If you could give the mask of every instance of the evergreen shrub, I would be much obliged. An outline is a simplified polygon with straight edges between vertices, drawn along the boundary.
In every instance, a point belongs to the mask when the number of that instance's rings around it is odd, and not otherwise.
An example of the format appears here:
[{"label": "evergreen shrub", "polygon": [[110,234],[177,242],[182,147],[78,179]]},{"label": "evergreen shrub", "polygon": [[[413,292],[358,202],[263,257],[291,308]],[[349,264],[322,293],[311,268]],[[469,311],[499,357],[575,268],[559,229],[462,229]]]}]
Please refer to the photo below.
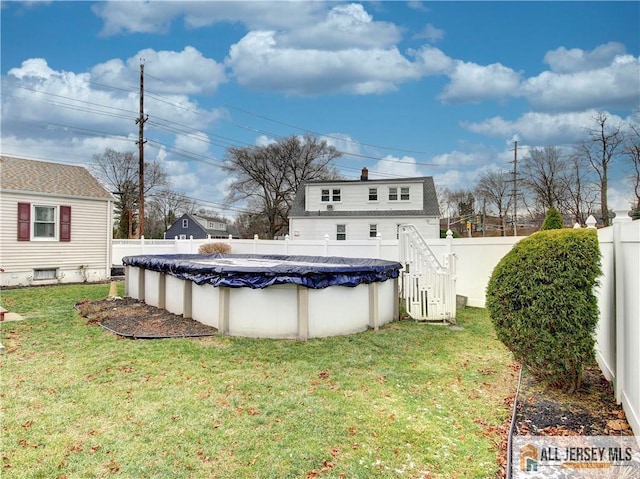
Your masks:
[{"label": "evergreen shrub", "polygon": [[223,254],[227,254],[231,252],[231,248],[228,243],[216,242],[211,243],[206,243],[199,246],[198,251],[199,254],[212,254],[216,253]]},{"label": "evergreen shrub", "polygon": [[551,207],[548,211],[543,222],[539,231],[558,229],[564,228],[564,221],[562,216],[559,211],[555,207]]},{"label": "evergreen shrub", "polygon": [[486,303],[499,339],[513,352],[515,358],[538,378],[571,394],[580,387],[584,365],[593,361],[595,356],[595,331],[598,319],[598,309],[594,289],[601,274],[599,245],[596,230],[561,229],[538,232],[520,241],[495,267],[487,287]]}]

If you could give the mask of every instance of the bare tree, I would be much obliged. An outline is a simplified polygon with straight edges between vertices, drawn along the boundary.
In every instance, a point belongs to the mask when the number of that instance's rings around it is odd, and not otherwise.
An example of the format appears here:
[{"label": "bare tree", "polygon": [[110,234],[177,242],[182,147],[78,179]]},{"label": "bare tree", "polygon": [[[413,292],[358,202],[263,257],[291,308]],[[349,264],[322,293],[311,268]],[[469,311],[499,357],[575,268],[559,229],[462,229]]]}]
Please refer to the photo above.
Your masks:
[{"label": "bare tree", "polygon": [[501,224],[503,235],[506,236],[506,222],[505,215],[511,206],[512,190],[512,181],[509,172],[502,170],[496,171],[487,171],[481,174],[476,185],[476,195],[483,199],[483,203],[489,202],[490,208],[495,207],[495,211],[501,220]]},{"label": "bare tree", "polygon": [[560,211],[565,211],[570,214],[574,221],[584,226],[589,215],[595,214],[595,210],[598,196],[598,189],[597,185],[585,164],[586,159],[578,155],[574,154],[569,156],[568,161],[568,170],[565,179],[566,183],[567,195],[566,200],[562,206]]},{"label": "bare tree", "polygon": [[195,202],[182,194],[174,191],[168,187],[164,187],[153,194],[150,199],[148,208],[146,210],[147,221],[145,222],[147,235],[153,238],[162,238],[167,229],[183,214],[195,210]]},{"label": "bare tree", "polygon": [[[116,205],[116,211],[119,216],[119,222],[115,237],[120,238],[126,237],[130,239],[134,237],[135,226],[137,222],[135,216],[139,199],[139,179],[138,175],[139,161],[133,152],[122,153],[107,147],[102,155],[93,155],[95,174],[117,196]],[[144,185],[144,196],[149,195],[153,190],[168,184],[166,174],[157,162],[145,163]]]},{"label": "bare tree", "polygon": [[522,183],[530,192],[535,205],[535,209],[544,215],[552,206],[562,211],[563,206],[567,201],[568,195],[567,186],[568,164],[567,159],[563,157],[560,150],[555,147],[547,147],[540,149],[531,149],[528,155],[523,159],[520,170],[522,177]]},{"label": "bare tree", "polygon": [[631,163],[634,169],[633,173],[629,175],[633,190],[633,195],[632,208],[636,215],[640,215],[640,126],[636,125],[630,125],[628,133],[625,139],[623,151],[624,154]]},{"label": "bare tree", "polygon": [[334,147],[312,135],[300,137],[294,135],[263,147],[229,148],[226,153],[224,170],[234,178],[227,200],[231,202],[252,200],[249,205],[256,213],[264,215],[266,219],[267,229],[264,233],[269,239],[287,231],[288,227],[289,214],[293,200],[299,186],[303,181],[314,180],[335,179],[340,178],[337,169],[330,163],[342,155]]},{"label": "bare tree", "polygon": [[624,139],[621,125],[611,126],[609,120],[609,115],[605,112],[600,112],[593,119],[596,125],[594,128],[587,129],[587,138],[580,143],[576,148],[579,155],[587,159],[598,176],[600,189],[600,197],[601,215],[604,226],[609,226],[609,213],[607,197],[608,181],[608,173],[610,164],[615,157],[619,155]]}]

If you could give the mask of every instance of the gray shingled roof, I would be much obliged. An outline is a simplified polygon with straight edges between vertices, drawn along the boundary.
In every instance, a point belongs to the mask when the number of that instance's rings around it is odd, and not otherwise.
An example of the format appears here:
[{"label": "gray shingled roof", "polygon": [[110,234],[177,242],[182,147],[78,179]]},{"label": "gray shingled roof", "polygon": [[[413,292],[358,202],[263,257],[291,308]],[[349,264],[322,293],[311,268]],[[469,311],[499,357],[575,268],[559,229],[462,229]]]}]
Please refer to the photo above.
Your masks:
[{"label": "gray shingled roof", "polygon": [[93,177],[85,167],[68,165],[60,163],[47,162],[4,156],[0,156],[0,189],[5,190],[66,196],[72,196],[110,200],[114,197]]},{"label": "gray shingled roof", "polygon": [[[349,217],[356,216],[375,217],[424,216],[432,216],[439,217],[440,213],[437,198],[434,182],[432,177],[415,177],[411,178],[404,178],[377,180],[348,180],[326,181],[311,181],[301,184],[294,199],[290,213],[290,217],[318,216],[335,217]],[[424,185],[423,188],[423,210],[375,210],[353,211],[327,211],[323,210],[319,211],[305,211],[305,184],[319,184],[334,185],[359,183],[374,184],[382,184],[409,182],[414,182],[417,181],[422,181]]]}]

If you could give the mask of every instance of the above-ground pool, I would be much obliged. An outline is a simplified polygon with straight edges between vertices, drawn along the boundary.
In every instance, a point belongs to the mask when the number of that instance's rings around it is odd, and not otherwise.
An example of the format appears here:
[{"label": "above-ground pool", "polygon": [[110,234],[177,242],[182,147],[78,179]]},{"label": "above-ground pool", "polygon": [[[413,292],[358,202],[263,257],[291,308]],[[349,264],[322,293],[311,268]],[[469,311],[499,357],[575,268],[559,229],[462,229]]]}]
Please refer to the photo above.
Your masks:
[{"label": "above-ground pool", "polygon": [[220,333],[238,336],[276,338],[310,338],[349,334],[380,326],[398,317],[398,276],[402,265],[398,262],[360,258],[260,255],[215,254],[211,255],[146,255],[125,257],[125,294],[152,305],[217,328]]}]

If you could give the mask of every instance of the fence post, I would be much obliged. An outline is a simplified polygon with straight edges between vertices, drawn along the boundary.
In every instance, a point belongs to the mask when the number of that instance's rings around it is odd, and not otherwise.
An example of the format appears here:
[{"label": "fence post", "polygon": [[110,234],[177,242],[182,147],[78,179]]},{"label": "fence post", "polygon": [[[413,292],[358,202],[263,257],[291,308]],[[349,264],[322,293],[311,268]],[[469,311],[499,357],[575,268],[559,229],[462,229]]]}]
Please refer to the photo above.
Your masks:
[{"label": "fence post", "polygon": [[290,238],[289,234],[286,234],[285,237],[285,255],[288,255],[289,253],[289,242]]},{"label": "fence post", "polygon": [[145,240],[144,235],[141,235],[140,238],[141,250],[141,254],[144,255],[145,253]]},{"label": "fence post", "polygon": [[625,269],[629,267],[625,263],[625,259],[622,253],[622,227],[621,223],[633,221],[626,211],[617,211],[612,221],[613,235],[614,257],[615,317],[616,343],[616,379],[614,383],[615,395],[618,402],[622,402],[622,394],[628,386],[628,365],[626,359],[625,342],[625,337],[628,333],[629,327],[626,321],[627,315],[625,309],[624,287],[623,285]]},{"label": "fence post", "polygon": [[377,232],[376,237],[376,257],[379,259],[381,259],[381,242],[382,236],[380,232]]},{"label": "fence post", "polygon": [[193,235],[190,235],[189,240],[189,250],[192,255],[193,253]]},{"label": "fence post", "polygon": [[228,243],[230,250],[231,252],[232,250],[232,243],[231,245],[232,241],[232,234],[229,234],[228,237]]},{"label": "fence post", "polygon": [[257,252],[257,246],[259,237],[258,234],[255,234],[253,240],[254,238],[253,249],[253,253],[256,254]]},{"label": "fence post", "polygon": [[597,222],[594,216],[590,214],[586,221],[587,228],[590,229],[595,229],[596,227]]},{"label": "fence post", "polygon": [[324,256],[327,257],[328,255],[328,250],[329,236],[330,235],[326,234],[324,236]]}]

